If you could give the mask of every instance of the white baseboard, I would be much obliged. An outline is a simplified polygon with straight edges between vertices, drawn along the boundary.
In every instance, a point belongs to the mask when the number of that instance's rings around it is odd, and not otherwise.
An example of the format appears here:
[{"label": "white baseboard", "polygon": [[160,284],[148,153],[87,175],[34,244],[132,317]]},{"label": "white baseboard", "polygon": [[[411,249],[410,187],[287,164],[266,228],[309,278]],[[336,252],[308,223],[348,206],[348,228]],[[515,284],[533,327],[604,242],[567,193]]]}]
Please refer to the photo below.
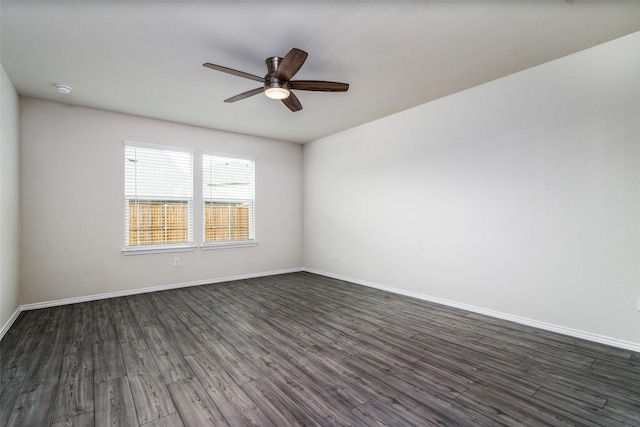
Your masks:
[{"label": "white baseboard", "polygon": [[3,340],[2,339],[6,333],[13,324],[18,317],[21,312],[22,311],[20,306],[19,306],[8,320],[2,327],[0,330],[0,340]]},{"label": "white baseboard", "polygon": [[22,311],[72,304],[159,291],[248,279],[303,271],[353,283],[390,292],[473,312],[569,336],[633,351],[640,352],[640,344],[617,339],[592,333],[500,312],[410,291],[383,285],[354,278],[309,268],[294,268],[281,270],[209,279],[128,290],[70,298],[23,305],[19,306],[11,317],[0,330],[0,341]]},{"label": "white baseboard", "polygon": [[526,318],[501,312],[474,306],[454,301],[431,296],[415,292],[383,285],[349,277],[309,268],[305,268],[304,271],[340,280],[386,291],[423,300],[493,317],[557,333],[598,343],[633,351],[640,352],[640,344],[613,338],[588,332]]},{"label": "white baseboard", "polygon": [[135,289],[106,293],[83,296],[57,300],[26,304],[19,306],[11,317],[0,330],[0,340],[1,340],[22,311],[32,310],[98,300],[153,292],[195,286],[227,282],[236,280],[240,280],[305,271],[302,267],[296,268],[232,276],[171,284]]},{"label": "white baseboard", "polygon": [[19,307],[20,311],[24,311],[78,303],[106,299],[167,290],[218,283],[255,278],[304,271],[303,267],[273,271],[255,273],[217,278],[208,279],[164,285],[106,293],[42,302],[23,305]]}]

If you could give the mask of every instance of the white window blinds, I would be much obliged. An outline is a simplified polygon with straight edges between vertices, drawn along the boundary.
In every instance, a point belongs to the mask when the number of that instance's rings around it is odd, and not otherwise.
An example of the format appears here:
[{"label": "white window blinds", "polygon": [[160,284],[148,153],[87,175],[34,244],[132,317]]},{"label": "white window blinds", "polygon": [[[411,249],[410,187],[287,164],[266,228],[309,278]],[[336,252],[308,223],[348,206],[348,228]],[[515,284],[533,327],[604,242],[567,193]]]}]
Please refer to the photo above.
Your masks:
[{"label": "white window blinds", "polygon": [[215,245],[255,241],[255,210],[254,205],[255,193],[255,164],[254,159],[210,154],[203,154],[204,245]]},{"label": "white window blinds", "polygon": [[146,246],[173,246],[193,243],[193,150],[179,148],[137,143],[125,141],[125,209],[126,247],[133,249]]}]

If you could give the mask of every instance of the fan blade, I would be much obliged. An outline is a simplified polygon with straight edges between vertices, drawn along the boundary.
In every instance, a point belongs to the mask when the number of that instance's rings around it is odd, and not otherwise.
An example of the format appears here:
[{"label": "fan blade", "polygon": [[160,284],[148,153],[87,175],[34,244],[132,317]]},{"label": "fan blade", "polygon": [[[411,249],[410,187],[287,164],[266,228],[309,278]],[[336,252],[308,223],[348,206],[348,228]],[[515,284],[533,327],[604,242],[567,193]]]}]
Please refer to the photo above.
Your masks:
[{"label": "fan blade", "polygon": [[299,80],[297,81],[290,81],[289,84],[290,88],[299,90],[316,91],[341,92],[344,92],[348,90],[349,84],[345,83],[324,81],[304,80]]},{"label": "fan blade", "polygon": [[243,93],[237,95],[227,99],[224,102],[230,103],[238,101],[260,93],[264,92],[264,88],[260,86],[260,88],[253,89]]},{"label": "fan blade", "polygon": [[292,112],[296,112],[297,111],[302,110],[302,106],[299,100],[294,94],[295,93],[291,92],[290,93],[289,97],[286,98],[281,100],[282,103],[289,108]]},{"label": "fan blade", "polygon": [[203,66],[214,70],[219,71],[233,75],[253,80],[260,82],[264,82],[264,78],[254,75],[222,66],[209,63],[205,63]]},{"label": "fan blade", "polygon": [[306,59],[308,55],[306,52],[296,48],[292,48],[289,52],[280,63],[274,75],[274,77],[282,81],[289,81],[299,70],[302,66]]}]

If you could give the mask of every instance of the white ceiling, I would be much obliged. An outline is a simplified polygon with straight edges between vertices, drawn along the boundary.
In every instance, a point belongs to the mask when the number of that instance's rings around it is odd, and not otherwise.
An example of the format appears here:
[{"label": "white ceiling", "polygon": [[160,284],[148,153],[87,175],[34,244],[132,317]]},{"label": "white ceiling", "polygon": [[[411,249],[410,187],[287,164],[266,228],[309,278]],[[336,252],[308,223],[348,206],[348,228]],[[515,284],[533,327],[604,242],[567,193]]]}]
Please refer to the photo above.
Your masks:
[{"label": "white ceiling", "polygon": [[[0,61],[20,95],[295,142],[303,143],[362,124],[640,30],[640,2],[521,2],[337,2],[315,1],[286,2],[120,1],[0,1],[1,33]],[[267,72],[263,61],[270,56],[284,56],[293,46],[308,51],[309,57],[295,78],[339,81],[351,83],[347,93],[296,92],[305,109],[294,114],[278,102],[259,95],[234,103],[222,103],[226,98],[259,86],[257,82],[203,68],[202,63],[210,62],[262,76]],[[58,82],[73,87],[71,95],[59,95],[53,86]]]}]

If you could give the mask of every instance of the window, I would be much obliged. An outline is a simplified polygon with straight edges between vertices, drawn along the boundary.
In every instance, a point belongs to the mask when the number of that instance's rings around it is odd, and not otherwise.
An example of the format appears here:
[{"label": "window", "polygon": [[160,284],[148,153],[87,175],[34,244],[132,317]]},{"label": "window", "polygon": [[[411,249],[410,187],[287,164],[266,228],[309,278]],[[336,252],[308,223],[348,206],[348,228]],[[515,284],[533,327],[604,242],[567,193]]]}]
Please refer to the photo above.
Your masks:
[{"label": "window", "polygon": [[255,164],[253,159],[209,154],[203,154],[203,194],[204,216],[204,246],[210,246],[255,243],[254,208]]},{"label": "window", "polygon": [[125,250],[156,249],[171,249],[193,245],[193,150],[137,143],[126,141],[125,146],[125,221],[126,237]]}]

